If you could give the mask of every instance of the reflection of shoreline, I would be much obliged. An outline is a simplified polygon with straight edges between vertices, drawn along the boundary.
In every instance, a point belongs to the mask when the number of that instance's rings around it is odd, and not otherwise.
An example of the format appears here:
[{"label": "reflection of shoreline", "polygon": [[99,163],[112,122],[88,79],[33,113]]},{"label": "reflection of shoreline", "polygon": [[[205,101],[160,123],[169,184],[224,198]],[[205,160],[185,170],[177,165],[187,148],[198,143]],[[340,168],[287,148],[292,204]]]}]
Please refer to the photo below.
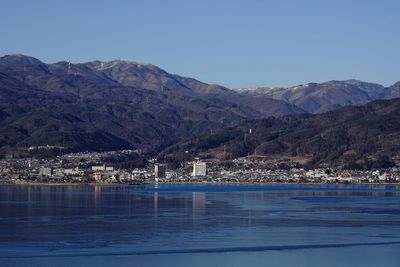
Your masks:
[{"label": "reflection of shoreline", "polygon": [[[21,184],[9,183],[0,183],[0,186],[19,186],[28,188],[41,187],[51,190],[52,187],[64,187],[69,189],[67,190],[78,190],[79,187],[86,187],[93,191],[96,200],[101,200],[101,191],[104,189],[113,190],[113,188],[123,188],[152,189],[158,191],[157,189],[163,190],[163,186],[180,185],[193,185],[195,187],[191,188],[191,192],[198,194],[196,187],[199,186],[204,186],[216,188],[225,186],[233,188],[242,186],[245,187],[252,187],[251,191],[264,191],[263,187],[269,188],[268,190],[275,191],[274,187],[276,187],[278,191],[297,187],[296,191],[307,193],[307,191],[315,189],[322,188],[322,191],[314,191],[313,195],[319,195],[323,193],[328,196],[344,196],[357,194],[361,195],[376,196],[393,196],[400,197],[400,184],[386,184],[380,183],[372,184],[368,183],[362,184],[336,184],[314,183],[207,183],[183,182],[181,183],[153,183],[138,185],[114,183],[103,183],[99,184],[95,183],[25,183]],[[200,208],[200,195],[192,195],[193,209]],[[158,209],[158,194],[154,194],[154,201],[156,209]],[[352,190],[357,188],[356,192]]]}]

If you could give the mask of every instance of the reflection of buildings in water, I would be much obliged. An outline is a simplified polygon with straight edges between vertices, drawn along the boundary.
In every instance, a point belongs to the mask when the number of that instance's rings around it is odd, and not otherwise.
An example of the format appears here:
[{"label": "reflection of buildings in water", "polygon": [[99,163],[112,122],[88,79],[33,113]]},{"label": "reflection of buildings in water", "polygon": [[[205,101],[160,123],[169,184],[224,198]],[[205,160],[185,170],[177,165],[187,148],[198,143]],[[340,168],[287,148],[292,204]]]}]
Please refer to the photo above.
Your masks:
[{"label": "reflection of buildings in water", "polygon": [[[154,192],[153,195],[153,202],[154,216],[157,217],[158,215],[158,201],[159,195],[158,197],[158,192]],[[154,189],[158,189],[159,187],[159,185],[158,184],[154,184]]]},{"label": "reflection of buildings in water", "polygon": [[28,195],[27,193],[28,199],[27,197],[28,203],[29,205],[31,202],[31,186],[28,186],[28,193],[27,191]]},{"label": "reflection of buildings in water", "polygon": [[154,228],[155,230],[158,229],[158,208],[159,194],[158,192],[154,192],[153,195],[153,204],[154,208],[153,206],[154,212]]},{"label": "reflection of buildings in water", "polygon": [[204,192],[193,192],[192,195],[192,213],[193,225],[200,225],[201,223],[201,219],[204,217],[205,213],[205,208],[206,196]]},{"label": "reflection of buildings in water", "polygon": [[153,196],[154,200],[154,209],[155,213],[157,212],[158,208],[158,192],[154,192]]},{"label": "reflection of buildings in water", "polygon": [[100,199],[101,201],[101,195],[102,187],[98,185],[95,185],[94,188],[94,194],[95,192],[94,196],[95,202],[96,204]]},{"label": "reflection of buildings in water", "polygon": [[102,187],[98,185],[95,185],[94,191],[96,192],[94,193],[101,193],[102,189]]},{"label": "reflection of buildings in water", "polygon": [[205,207],[205,193],[203,192],[193,192],[192,195],[192,206],[193,210],[198,209],[204,209]]}]

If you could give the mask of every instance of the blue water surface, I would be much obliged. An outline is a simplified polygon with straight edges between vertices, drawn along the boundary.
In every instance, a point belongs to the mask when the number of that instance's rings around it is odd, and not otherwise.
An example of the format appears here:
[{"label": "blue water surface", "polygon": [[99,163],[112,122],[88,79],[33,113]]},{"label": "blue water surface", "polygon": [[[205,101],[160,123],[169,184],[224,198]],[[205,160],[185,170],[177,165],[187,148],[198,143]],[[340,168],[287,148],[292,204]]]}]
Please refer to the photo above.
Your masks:
[{"label": "blue water surface", "polygon": [[101,266],[315,266],[400,266],[400,186],[390,185],[223,185],[198,184],[171,185],[162,184],[138,186],[114,185],[0,185],[0,266],[86,266],[90,265]]}]

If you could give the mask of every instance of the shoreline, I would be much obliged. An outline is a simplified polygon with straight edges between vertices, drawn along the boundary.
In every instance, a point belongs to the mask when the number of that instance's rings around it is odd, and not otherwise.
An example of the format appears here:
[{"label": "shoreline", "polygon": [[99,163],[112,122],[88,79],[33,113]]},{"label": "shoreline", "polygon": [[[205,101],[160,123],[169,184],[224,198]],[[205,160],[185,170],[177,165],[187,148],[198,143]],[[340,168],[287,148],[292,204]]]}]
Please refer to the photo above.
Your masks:
[{"label": "shoreline", "polygon": [[0,182],[0,186],[3,185],[36,185],[63,186],[77,186],[81,185],[92,186],[131,186],[162,185],[240,185],[261,185],[259,186],[268,185],[399,185],[400,187],[400,183],[321,183],[317,183],[313,182],[307,183],[293,183],[271,182],[197,182],[187,182],[189,181],[181,182],[157,182],[135,183],[90,183],[68,182],[58,182],[54,183],[50,182],[34,182],[28,181],[24,182],[18,181],[20,182]]}]

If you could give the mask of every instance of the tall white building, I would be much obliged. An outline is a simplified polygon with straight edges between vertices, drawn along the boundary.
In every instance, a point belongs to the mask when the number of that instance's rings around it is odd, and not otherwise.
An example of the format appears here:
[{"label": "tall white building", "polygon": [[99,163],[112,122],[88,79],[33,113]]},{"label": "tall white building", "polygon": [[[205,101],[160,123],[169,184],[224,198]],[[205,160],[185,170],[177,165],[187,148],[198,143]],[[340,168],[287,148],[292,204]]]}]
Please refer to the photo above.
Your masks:
[{"label": "tall white building", "polygon": [[193,171],[192,176],[206,176],[207,172],[206,162],[194,162],[193,165]]},{"label": "tall white building", "polygon": [[155,178],[165,178],[166,176],[166,165],[162,164],[155,164],[155,170],[154,168]]}]

